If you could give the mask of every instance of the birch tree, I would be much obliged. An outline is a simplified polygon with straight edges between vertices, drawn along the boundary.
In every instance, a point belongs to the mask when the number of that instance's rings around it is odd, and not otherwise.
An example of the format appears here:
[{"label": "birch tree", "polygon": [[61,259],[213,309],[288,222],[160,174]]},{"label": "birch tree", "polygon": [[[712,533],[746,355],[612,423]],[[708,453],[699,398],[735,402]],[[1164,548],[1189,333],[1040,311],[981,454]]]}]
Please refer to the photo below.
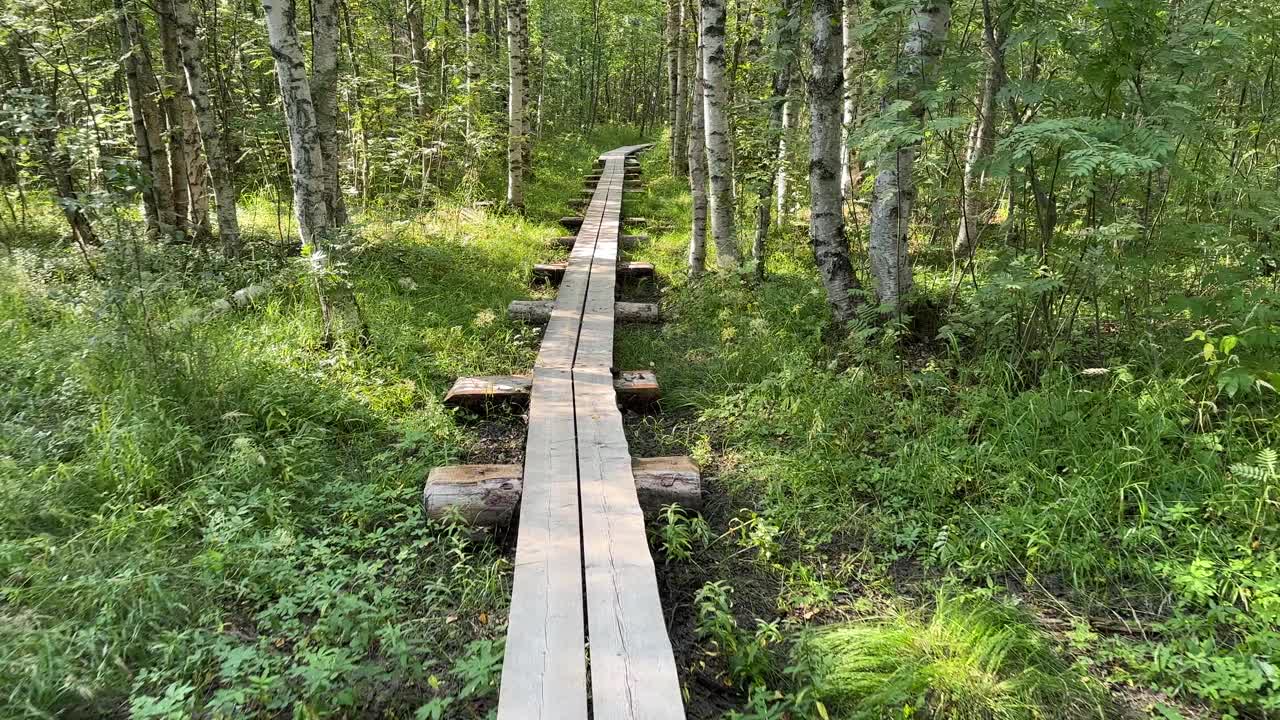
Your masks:
[{"label": "birch tree", "polygon": [[159,93],[145,36],[134,13],[120,0],[115,0],[120,39],[122,60],[129,100],[135,145],[144,182],[143,195],[148,234],[154,238],[166,238],[171,236],[177,225],[165,133],[165,122],[159,106]]},{"label": "birch tree", "polygon": [[508,151],[507,204],[518,211],[524,210],[524,147],[527,141],[527,126],[525,114],[526,66],[524,34],[526,6],[523,0],[507,0],[507,15],[509,75],[508,112],[509,128]]},{"label": "birch tree", "polygon": [[842,25],[843,55],[843,93],[842,116],[841,195],[846,206],[851,206],[853,190],[859,180],[857,153],[851,147],[851,135],[856,126],[858,109],[861,98],[859,84],[855,79],[861,68],[860,42],[856,35],[856,30],[859,14],[859,0],[843,0]]},{"label": "birch tree", "polygon": [[667,21],[665,34],[669,99],[670,149],[669,165],[674,176],[681,177],[688,173],[685,108],[682,64],[685,56],[683,47],[686,34],[684,30],[685,0],[667,0]]},{"label": "birch tree", "polygon": [[[873,191],[869,255],[879,301],[891,312],[897,311],[902,297],[912,289],[913,282],[908,249],[910,218],[915,195],[913,173],[918,144],[913,143],[885,150],[877,159],[877,174]],[[885,99],[887,107],[896,108],[905,101],[908,107],[899,121],[919,124],[926,110],[920,97],[941,53],[950,22],[950,3],[946,0],[923,0],[912,12],[909,18],[898,67]]]},{"label": "birch tree", "polygon": [[312,39],[313,63],[311,80],[318,140],[323,160],[324,198],[330,221],[335,226],[346,225],[349,219],[340,185],[340,148],[337,130],[339,33],[338,28],[338,10],[336,0],[312,0]]},{"label": "birch tree", "polygon": [[687,135],[687,153],[692,200],[692,229],[688,254],[689,276],[695,279],[705,271],[705,262],[708,206],[707,187],[707,177],[704,117],[704,66],[701,60],[702,41],[701,10],[697,4],[691,1],[688,5],[696,38],[694,46],[697,56],[692,64],[695,69],[692,85],[692,102],[690,106],[690,127]]},{"label": "birch tree", "polygon": [[983,0],[983,44],[985,59],[985,68],[979,91],[975,120],[968,134],[962,185],[961,220],[952,252],[958,258],[966,257],[973,251],[979,236],[980,205],[979,190],[982,173],[980,169],[985,158],[989,156],[994,146],[997,105],[996,100],[1006,80],[1003,51],[1005,33],[993,16],[990,0]]},{"label": "birch tree", "polygon": [[853,319],[857,300],[851,293],[859,288],[852,272],[843,214],[840,175],[844,150],[841,144],[843,65],[839,0],[813,0],[811,49],[812,67],[809,89],[810,124],[810,152],[809,177],[811,201],[810,237],[817,267],[825,288],[828,302],[837,321],[843,323]]},{"label": "birch tree", "polygon": [[220,243],[225,257],[234,258],[241,253],[241,240],[237,214],[238,194],[231,167],[223,147],[221,132],[205,76],[202,44],[198,35],[190,0],[171,0],[161,6],[167,12],[172,13],[194,119],[203,145],[204,156],[207,160],[215,198]]},{"label": "birch tree", "polygon": [[700,52],[703,77],[704,111],[709,199],[710,228],[716,251],[718,267],[728,269],[736,268],[740,262],[736,233],[733,188],[733,161],[727,104],[729,79],[726,70],[726,17],[724,0],[701,0],[702,8],[701,15]]},{"label": "birch tree", "polygon": [[364,343],[367,339],[367,330],[351,287],[337,272],[338,268],[332,257],[334,249],[334,230],[326,198],[326,169],[317,126],[316,112],[302,49],[295,28],[296,8],[293,0],[263,0],[269,39],[284,108],[290,144],[294,206],[301,242],[308,248],[322,315],[324,341],[326,345],[354,340]]}]

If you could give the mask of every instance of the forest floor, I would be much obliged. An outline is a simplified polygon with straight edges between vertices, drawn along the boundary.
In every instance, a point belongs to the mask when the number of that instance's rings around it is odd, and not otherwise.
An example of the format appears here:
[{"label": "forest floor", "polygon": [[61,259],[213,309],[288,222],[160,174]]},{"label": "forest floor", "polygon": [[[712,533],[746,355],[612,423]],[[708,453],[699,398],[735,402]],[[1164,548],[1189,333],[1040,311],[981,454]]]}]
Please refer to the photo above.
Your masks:
[{"label": "forest floor", "polygon": [[[652,543],[691,718],[856,717],[1268,717],[1277,700],[1275,613],[1280,595],[1275,549],[1264,543],[1275,498],[1242,478],[1275,487],[1276,418],[1263,404],[1202,420],[1203,382],[1164,362],[1164,354],[1195,360],[1175,327],[1139,348],[1117,347],[1100,332],[1093,347],[1027,378],[1002,355],[936,339],[940,332],[867,326],[833,339],[800,225],[776,239],[765,285],[740,276],[684,281],[690,198],[666,173],[662,146],[644,155],[646,192],[627,213],[648,217],[650,241],[629,258],[654,262],[665,324],[619,332],[617,367],[655,369],[665,394],[659,412],[625,415],[633,456],[691,454],[703,468],[708,504],[700,516],[673,507],[651,522]],[[444,409],[440,400],[456,376],[520,373],[531,366],[539,334],[504,318],[508,301],[537,296],[528,284],[531,265],[560,257],[547,243],[598,152],[640,139],[623,131],[541,145],[526,220],[452,203],[413,214],[368,210],[350,271],[371,327],[372,347],[356,353],[321,349],[314,300],[304,278],[283,285],[258,306],[179,331],[166,323],[191,307],[281,268],[265,249],[288,225],[263,203],[243,213],[265,259],[230,269],[183,249],[103,255],[99,269],[110,282],[91,281],[76,255],[54,248],[55,230],[6,240],[11,256],[0,268],[0,646],[0,717],[238,717],[242,716],[480,718],[491,713],[502,654],[515,531],[484,537],[423,518],[419,499],[428,470],[443,463],[519,461],[524,423],[518,415],[478,418]],[[945,294],[949,267],[920,258],[923,292]]]}]

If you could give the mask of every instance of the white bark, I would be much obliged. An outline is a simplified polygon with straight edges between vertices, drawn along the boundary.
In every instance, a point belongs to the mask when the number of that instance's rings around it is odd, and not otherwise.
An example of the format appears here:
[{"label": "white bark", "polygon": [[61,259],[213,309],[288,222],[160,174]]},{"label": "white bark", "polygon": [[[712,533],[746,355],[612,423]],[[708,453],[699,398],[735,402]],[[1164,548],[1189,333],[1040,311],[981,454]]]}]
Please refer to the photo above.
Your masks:
[{"label": "white bark", "polygon": [[727,104],[729,80],[726,69],[726,17],[724,0],[702,0],[700,56],[703,73],[704,115],[709,193],[709,209],[711,232],[716,250],[718,267],[729,269],[734,268],[741,262],[736,237],[732,173],[733,161]]},{"label": "white bark", "polygon": [[313,0],[313,62],[311,83],[315,112],[317,137],[324,162],[324,197],[331,226],[343,226],[348,222],[345,200],[341,191],[339,169],[341,152],[337,130],[339,33],[338,28],[338,10],[336,0]]},{"label": "white bark", "polygon": [[788,163],[789,145],[795,121],[794,103],[789,99],[783,104],[781,132],[778,143],[775,205],[775,224],[781,229],[784,225],[790,210],[789,203],[789,182]]},{"label": "white bark", "polygon": [[843,44],[843,88],[841,178],[841,195],[846,205],[851,204],[853,189],[858,179],[857,160],[856,153],[850,148],[851,135],[856,126],[858,105],[860,100],[859,86],[854,78],[859,71],[861,62],[859,42],[854,32],[858,21],[859,0],[843,0],[842,32]]},{"label": "white bark", "polygon": [[810,108],[810,158],[809,173],[811,204],[810,235],[816,263],[826,291],[828,302],[837,321],[846,322],[853,318],[857,300],[850,293],[858,287],[852,273],[843,215],[840,175],[844,153],[841,143],[841,118],[842,62],[839,0],[813,0],[812,18],[813,34],[811,43],[812,71],[809,88]]},{"label": "white bark", "polygon": [[160,97],[143,31],[132,12],[126,8],[122,0],[116,0],[122,57],[129,97],[136,146],[142,171],[149,183],[144,192],[145,215],[149,234],[155,237],[170,237],[176,228],[176,219],[168,156],[165,140],[165,123],[158,102]]},{"label": "white bark", "polygon": [[[903,296],[911,291],[913,283],[908,251],[909,227],[915,192],[913,173],[916,145],[887,150],[877,161],[877,174],[873,191],[869,255],[879,300],[891,312],[896,311]],[[950,22],[950,4],[945,0],[926,0],[916,7],[908,24],[898,71],[900,82],[894,84],[912,103],[908,117],[920,122],[925,108],[918,98],[941,53]]]},{"label": "white bark", "polygon": [[695,46],[699,58],[693,63],[695,76],[692,85],[693,98],[690,108],[690,127],[687,137],[688,160],[692,202],[692,229],[688,254],[689,276],[696,278],[704,272],[705,266],[708,202],[704,115],[704,89],[703,64],[701,60],[701,12],[691,1],[690,9],[697,38]]},{"label": "white bark", "polygon": [[670,142],[671,142],[669,164],[673,175],[677,178],[688,174],[685,105],[684,97],[686,93],[684,68],[685,56],[684,47],[686,34],[684,30],[685,4],[687,0],[668,0],[667,5],[666,47],[669,102],[669,120],[671,129]]},{"label": "white bark", "polygon": [[331,344],[338,340],[355,339],[362,343],[367,340],[367,332],[353,293],[344,279],[334,276],[332,237],[333,228],[326,201],[325,182],[325,159],[321,150],[314,105],[303,53],[295,28],[296,9],[293,0],[261,0],[265,11],[270,44],[282,97],[289,134],[293,176],[294,208],[303,245],[309,247],[312,272],[315,278],[323,319],[325,344]]},{"label": "white bark", "polygon": [[163,69],[159,79],[162,87],[162,106],[166,121],[165,137],[169,164],[169,179],[172,190],[176,229],[189,240],[194,237],[191,210],[191,189],[189,182],[188,156],[198,155],[198,148],[185,146],[184,118],[190,115],[189,106],[185,103],[186,89],[183,79],[177,35],[172,19],[163,12],[157,11],[157,23],[161,41]]},{"label": "white bark", "polygon": [[527,141],[525,110],[525,44],[521,36],[524,31],[524,19],[525,7],[524,0],[508,0],[507,11],[509,78],[508,117],[509,122],[507,204],[516,210],[524,210],[524,147]]},{"label": "white bark", "polygon": [[231,258],[238,256],[242,248],[237,214],[238,196],[230,165],[222,147],[220,132],[204,73],[202,47],[198,37],[194,14],[189,0],[172,0],[172,9],[193,113],[207,160],[217,206],[219,234],[224,256]]}]

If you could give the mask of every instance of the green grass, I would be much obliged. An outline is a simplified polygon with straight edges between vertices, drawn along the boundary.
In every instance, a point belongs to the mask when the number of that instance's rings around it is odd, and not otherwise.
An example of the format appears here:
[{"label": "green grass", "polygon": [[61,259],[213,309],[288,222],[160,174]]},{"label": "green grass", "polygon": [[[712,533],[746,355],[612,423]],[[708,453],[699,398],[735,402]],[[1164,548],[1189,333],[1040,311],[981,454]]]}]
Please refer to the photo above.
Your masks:
[{"label": "green grass", "polygon": [[[646,193],[629,201],[628,214],[651,218],[650,242],[630,255],[656,264],[666,323],[619,333],[616,365],[657,370],[664,392],[663,415],[641,423],[672,451],[687,450],[702,464],[712,494],[706,527],[686,518],[659,537],[687,539],[686,559],[669,559],[678,621],[701,624],[685,677],[712,673],[749,718],[785,705],[795,717],[810,717],[824,678],[790,662],[786,648],[810,636],[893,695],[868,701],[870,685],[847,682],[830,706],[853,715],[907,701],[940,717],[1031,717],[1076,711],[1055,689],[1075,676],[1059,657],[1086,667],[1122,699],[1134,686],[1160,693],[1151,709],[1254,718],[1280,710],[1273,659],[1280,655],[1275,448],[1280,438],[1274,394],[1226,393],[1237,370],[1258,373],[1274,360],[1274,301],[1257,288],[1181,310],[1146,306],[1138,337],[1071,334],[1066,350],[1016,350],[1009,320],[1029,297],[1017,280],[983,294],[966,289],[944,322],[950,341],[869,325],[836,339],[801,230],[774,233],[767,284],[713,274],[694,284],[685,279],[689,197],[665,171],[662,145],[644,156]],[[330,353],[320,349],[318,314],[309,284],[270,258],[278,214],[259,199],[241,209],[256,259],[231,266],[179,247],[99,256],[104,282],[92,281],[43,220],[31,235],[4,235],[12,253],[0,272],[0,630],[0,716],[369,716],[484,717],[496,682],[511,568],[499,548],[443,523],[426,523],[417,504],[428,468],[469,458],[479,439],[440,403],[455,376],[520,372],[532,364],[537,335],[503,318],[508,301],[531,296],[529,266],[555,256],[545,245],[599,150],[638,141],[633,132],[609,131],[542,142],[525,219],[442,200],[428,211],[369,210],[359,215],[360,248],[349,271],[373,332],[367,351]],[[285,279],[262,305],[181,332],[166,321],[266,274]],[[1041,635],[1025,614],[948,599],[924,613],[940,587],[982,589],[1061,616],[1071,629]],[[945,292],[948,271],[926,252],[916,266],[927,295]],[[1214,325],[1215,359],[1182,339],[1202,325]],[[1080,372],[1096,347],[1108,350],[1107,375]],[[909,656],[911,672],[898,676],[873,659]],[[715,694],[691,680],[694,702]],[[697,602],[709,603],[705,618],[690,620]],[[1228,351],[1227,333],[1246,338]]]},{"label": "green grass", "polygon": [[823,629],[799,646],[809,662],[821,668],[816,685],[833,718],[937,717],[958,720],[1035,720],[1043,718],[1107,718],[1110,711],[1096,682],[1067,667],[1055,653],[1050,643],[1015,609],[978,597],[960,598],[942,594],[930,613],[905,612],[882,618],[869,618]]},{"label": "green grass", "polygon": [[[328,353],[320,347],[318,311],[308,281],[266,259],[231,269],[179,247],[100,257],[105,283],[88,282],[75,255],[35,241],[0,269],[0,546],[0,717],[98,716],[409,716],[429,702],[452,717],[483,717],[496,682],[511,569],[497,544],[473,541],[466,530],[424,520],[418,500],[429,468],[467,458],[473,438],[440,400],[457,375],[521,372],[531,366],[537,334],[504,319],[507,302],[529,295],[529,268],[546,256],[545,240],[562,232],[546,221],[567,213],[560,205],[598,152],[634,139],[623,132],[543,143],[527,220],[442,202],[427,213],[368,211],[357,218],[362,242],[349,271],[372,332],[373,345],[360,353]],[[285,281],[258,307],[177,332],[166,324],[172,318],[264,273]],[[257,255],[264,257],[277,232],[274,208],[251,200],[241,212]]]}]

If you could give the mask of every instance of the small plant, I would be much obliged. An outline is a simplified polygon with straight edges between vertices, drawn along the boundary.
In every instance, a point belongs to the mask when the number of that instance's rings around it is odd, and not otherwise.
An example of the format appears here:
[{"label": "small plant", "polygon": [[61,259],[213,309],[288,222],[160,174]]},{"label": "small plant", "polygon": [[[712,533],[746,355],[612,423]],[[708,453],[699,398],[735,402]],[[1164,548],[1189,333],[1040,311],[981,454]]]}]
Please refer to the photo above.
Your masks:
[{"label": "small plant", "polygon": [[736,685],[752,688],[763,688],[775,667],[774,649],[781,646],[783,638],[778,624],[759,620],[754,632],[742,629],[732,611],[732,587],[720,581],[705,584],[694,597],[697,608],[697,630],[700,637],[710,643],[708,654],[724,658],[728,680]]},{"label": "small plant", "polygon": [[655,531],[660,546],[667,560],[688,561],[692,559],[695,540],[704,548],[710,540],[710,529],[705,520],[698,516],[690,517],[680,505],[674,503],[662,507],[659,516],[659,522]]}]

